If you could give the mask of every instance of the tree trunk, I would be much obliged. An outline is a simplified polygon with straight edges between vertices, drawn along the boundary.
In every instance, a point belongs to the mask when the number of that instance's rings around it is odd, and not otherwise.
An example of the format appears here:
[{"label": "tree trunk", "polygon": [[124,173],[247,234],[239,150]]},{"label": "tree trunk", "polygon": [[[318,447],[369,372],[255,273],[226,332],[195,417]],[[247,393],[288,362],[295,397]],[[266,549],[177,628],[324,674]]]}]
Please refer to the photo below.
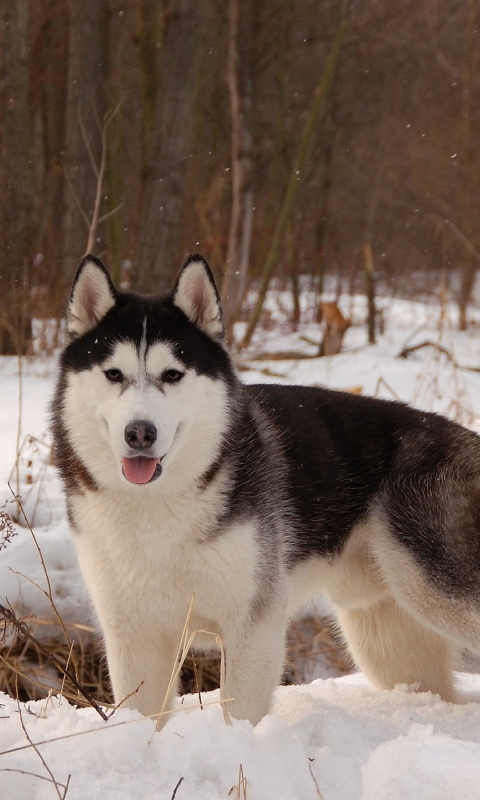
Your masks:
[{"label": "tree trunk", "polygon": [[292,285],[292,303],[293,307],[291,320],[293,329],[298,330],[301,318],[300,287],[299,264],[299,259],[296,257],[295,246],[294,223],[290,223],[287,228],[286,235],[286,264]]},{"label": "tree trunk", "polygon": [[62,166],[65,137],[67,70],[68,8],[56,0],[40,0],[36,6],[37,24],[34,47],[32,55],[35,66],[35,92],[32,101],[36,110],[37,124],[41,134],[43,163],[40,203],[38,197],[36,211],[40,225],[38,240],[39,257],[35,258],[35,266],[32,277],[32,292],[33,314],[48,318],[59,318],[63,309],[63,291],[62,270],[62,240],[58,230],[64,207],[64,185]]},{"label": "tree trunk", "polygon": [[141,291],[167,291],[170,287],[171,278],[178,268],[182,255],[182,243],[181,239],[187,168],[193,128],[193,114],[195,87],[194,70],[195,57],[199,40],[198,31],[201,19],[201,4],[194,0],[164,0],[164,33],[161,74],[156,97],[151,152],[148,160],[136,271],[135,288]]},{"label": "tree trunk", "polygon": [[0,354],[24,353],[28,348],[31,337],[30,310],[30,277],[32,257],[32,192],[33,188],[31,154],[32,140],[32,124],[29,93],[29,77],[27,55],[28,0],[2,3],[0,12],[3,92],[2,103],[3,108],[0,171],[0,211],[1,215],[0,280],[1,309],[0,316]]},{"label": "tree trunk", "polygon": [[231,120],[231,155],[232,201],[226,268],[222,289],[222,303],[228,335],[239,312],[245,290],[248,270],[253,219],[253,181],[252,108],[252,57],[251,53],[253,0],[230,0],[230,18],[228,48],[228,82],[230,98]]},{"label": "tree trunk", "polygon": [[[99,168],[102,156],[102,127],[106,109],[105,90],[105,78],[107,71],[107,20],[108,0],[69,0],[69,57],[67,81],[67,106],[64,172],[65,176],[65,207],[63,223],[63,262],[65,281],[68,286],[87,245],[89,230],[94,210]],[[102,241],[97,237],[95,250],[102,251]]]},{"label": "tree trunk", "polygon": [[319,219],[316,231],[318,254],[318,261],[316,269],[317,281],[317,292],[320,304],[323,291],[326,265],[325,260],[325,250],[327,238],[330,195],[332,184],[332,162],[336,130],[336,85],[334,85],[330,94],[330,100],[324,126],[322,147],[323,165],[323,171],[320,188],[319,199]]},{"label": "tree trunk", "polygon": [[316,89],[309,115],[305,126],[275,229],[264,266],[257,300],[242,343],[244,347],[249,345],[260,316],[270,280],[274,271],[278,258],[280,246],[288,223],[292,215],[303,169],[313,134],[326,101],[335,73],[347,29],[347,23],[344,19],[339,26],[319,84]]},{"label": "tree trunk", "polygon": [[[460,156],[465,178],[461,199],[462,219],[462,224],[469,240],[476,225],[476,220],[472,225],[472,198],[475,192],[475,174],[473,144],[477,137],[472,135],[472,97],[475,62],[475,47],[477,20],[477,0],[468,0],[468,5],[466,39],[466,52],[464,66],[463,82],[462,127],[463,148]],[[470,302],[472,290],[475,282],[477,263],[472,257],[471,248],[465,248],[463,256],[463,262],[461,268],[461,283],[458,303],[459,307],[459,330],[467,330],[467,309]]]},{"label": "tree trunk", "polygon": [[374,271],[373,252],[370,242],[364,242],[362,250],[364,265],[365,289],[367,300],[367,316],[368,342],[373,345],[376,340],[375,336],[376,330],[376,317],[375,294],[375,280]]},{"label": "tree trunk", "polygon": [[337,303],[328,302],[320,303],[320,311],[322,319],[325,324],[324,335],[319,348],[319,356],[330,356],[335,355],[341,352],[342,344],[345,333],[351,325],[351,321],[345,318],[338,307]]}]

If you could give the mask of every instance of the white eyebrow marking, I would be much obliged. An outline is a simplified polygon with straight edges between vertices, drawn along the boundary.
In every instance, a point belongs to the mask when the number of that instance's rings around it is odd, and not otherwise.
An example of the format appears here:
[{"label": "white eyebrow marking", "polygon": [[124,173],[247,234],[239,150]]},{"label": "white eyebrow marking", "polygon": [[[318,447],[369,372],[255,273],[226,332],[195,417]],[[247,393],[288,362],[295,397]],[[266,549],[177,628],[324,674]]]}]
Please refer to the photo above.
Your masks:
[{"label": "white eyebrow marking", "polygon": [[155,379],[160,376],[163,371],[170,368],[179,369],[185,369],[184,365],[176,358],[170,345],[165,342],[154,342],[148,349],[146,360],[146,366],[147,374]]}]

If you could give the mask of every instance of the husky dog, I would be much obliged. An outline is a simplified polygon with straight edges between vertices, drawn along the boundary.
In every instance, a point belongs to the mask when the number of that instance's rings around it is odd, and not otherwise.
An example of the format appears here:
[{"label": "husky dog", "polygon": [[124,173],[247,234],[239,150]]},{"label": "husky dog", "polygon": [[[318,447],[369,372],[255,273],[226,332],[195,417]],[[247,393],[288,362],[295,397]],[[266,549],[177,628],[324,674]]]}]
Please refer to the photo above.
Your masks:
[{"label": "husky dog", "polygon": [[[190,628],[219,633],[225,648],[225,693],[233,716],[257,723],[268,710],[272,692],[282,676],[286,625],[296,609],[319,592],[326,592],[354,661],[377,687],[390,688],[401,682],[454,701],[453,658],[465,646],[480,654],[480,438],[447,419],[395,403],[316,388],[241,384],[225,345],[219,296],[211,273],[203,257],[194,254],[185,262],[170,296],[145,296],[117,291],[102,263],[92,255],[84,258],[74,281],[68,311],[69,344],[63,352],[52,410],[57,461],[64,484],[81,569],[102,629],[115,700],[150,716],[162,711],[188,609],[194,594]],[[195,644],[210,649],[215,640],[205,635]]]}]

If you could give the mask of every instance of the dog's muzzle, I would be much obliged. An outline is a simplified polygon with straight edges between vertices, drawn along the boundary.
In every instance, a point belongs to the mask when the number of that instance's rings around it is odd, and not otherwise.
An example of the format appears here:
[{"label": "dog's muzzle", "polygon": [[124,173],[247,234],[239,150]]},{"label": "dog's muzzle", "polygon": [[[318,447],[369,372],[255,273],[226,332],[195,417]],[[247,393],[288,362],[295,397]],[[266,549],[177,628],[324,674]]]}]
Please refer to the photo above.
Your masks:
[{"label": "dog's muzzle", "polygon": [[[150,457],[146,453],[132,457],[124,457],[121,459],[122,463],[123,474],[129,482],[136,484],[144,484],[149,483],[160,476],[162,469],[160,463],[161,459],[157,457]],[[154,424],[146,420],[136,420],[125,426],[124,437],[126,442],[132,450],[141,451],[145,451],[152,447],[157,438],[157,431]]]}]

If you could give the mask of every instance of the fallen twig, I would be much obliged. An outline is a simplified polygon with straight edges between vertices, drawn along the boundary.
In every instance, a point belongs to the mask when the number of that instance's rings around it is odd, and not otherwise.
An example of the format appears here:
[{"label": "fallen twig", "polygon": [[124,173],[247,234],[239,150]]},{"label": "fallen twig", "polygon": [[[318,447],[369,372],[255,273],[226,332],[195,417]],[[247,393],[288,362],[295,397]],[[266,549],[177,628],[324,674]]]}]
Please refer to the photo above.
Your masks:
[{"label": "fallen twig", "polygon": [[271,353],[267,352],[263,352],[250,355],[248,358],[249,361],[292,360],[319,359],[324,357],[319,356],[318,352],[314,354],[310,354],[294,351],[276,351]]},{"label": "fallen twig", "polygon": [[317,796],[321,799],[319,800],[324,800],[324,798],[318,786],[318,784],[313,772],[310,761],[310,758],[308,763],[310,774],[314,782],[316,790]]},{"label": "fallen twig", "polygon": [[456,367],[460,367],[459,366],[451,352],[446,348],[438,343],[427,340],[419,344],[405,347],[401,350],[397,357],[406,359],[408,355],[420,349],[427,347],[431,347],[437,350],[446,356],[451,363]]},{"label": "fallen twig", "polygon": [[171,800],[175,800],[175,799],[177,792],[178,789],[180,785],[184,779],[184,777],[182,776],[177,783],[172,794]]},{"label": "fallen twig", "polygon": [[[28,732],[23,719],[20,702],[18,699],[18,689],[17,692],[17,703],[20,722],[23,731],[26,739],[33,748],[38,756],[42,764],[49,776],[48,780],[53,783],[58,796],[59,800],[65,800],[68,791],[71,775],[69,775],[65,784],[59,783],[56,779],[37,746],[32,740]],[[63,793],[60,792],[60,788],[63,789]]]}]

